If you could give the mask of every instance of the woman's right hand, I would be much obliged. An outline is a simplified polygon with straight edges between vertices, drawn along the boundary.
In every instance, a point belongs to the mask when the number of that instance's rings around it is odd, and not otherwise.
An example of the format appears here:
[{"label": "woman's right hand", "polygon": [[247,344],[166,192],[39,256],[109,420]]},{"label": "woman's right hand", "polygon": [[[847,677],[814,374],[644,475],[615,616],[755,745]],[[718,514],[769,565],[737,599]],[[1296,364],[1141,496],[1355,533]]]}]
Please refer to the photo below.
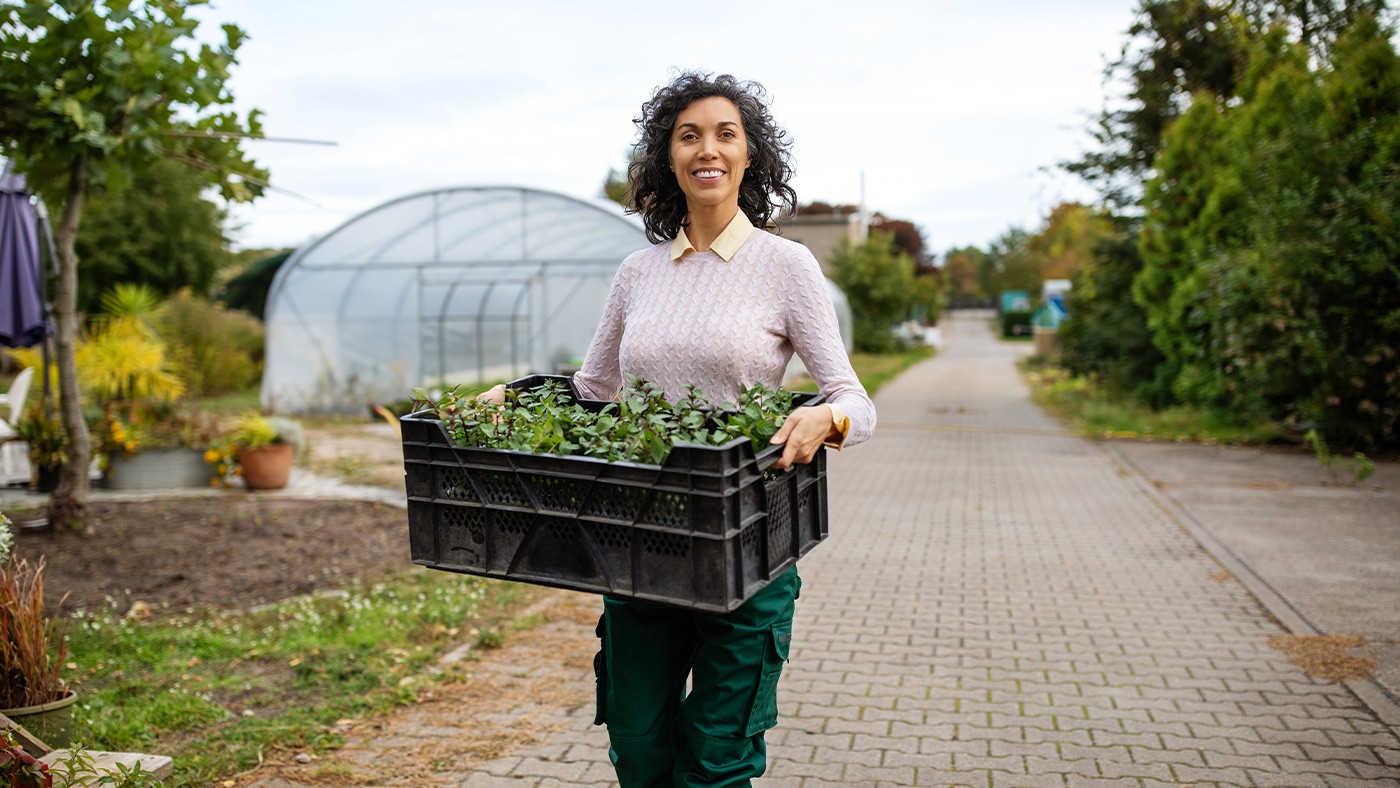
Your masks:
[{"label": "woman's right hand", "polygon": [[477,399],[486,401],[497,404],[503,404],[506,399],[506,384],[498,384],[478,395]]}]

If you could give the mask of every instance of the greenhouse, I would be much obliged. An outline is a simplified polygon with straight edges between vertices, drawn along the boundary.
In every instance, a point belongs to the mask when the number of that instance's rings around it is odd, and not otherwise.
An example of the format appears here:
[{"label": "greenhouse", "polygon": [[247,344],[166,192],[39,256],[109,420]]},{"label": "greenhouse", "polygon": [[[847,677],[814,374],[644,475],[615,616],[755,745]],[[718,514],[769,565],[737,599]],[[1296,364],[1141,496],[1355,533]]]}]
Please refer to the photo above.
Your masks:
[{"label": "greenhouse", "polygon": [[[585,353],[603,309],[612,277],[625,256],[649,244],[640,225],[611,203],[593,203],[551,192],[517,187],[464,187],[409,195],[371,209],[296,252],[281,266],[268,293],[262,404],[270,412],[297,413],[329,412],[364,413],[368,404],[406,400],[414,386],[474,385],[515,378],[533,372],[569,371]],[[831,284],[843,333],[849,336],[850,314],[843,295]]]}]

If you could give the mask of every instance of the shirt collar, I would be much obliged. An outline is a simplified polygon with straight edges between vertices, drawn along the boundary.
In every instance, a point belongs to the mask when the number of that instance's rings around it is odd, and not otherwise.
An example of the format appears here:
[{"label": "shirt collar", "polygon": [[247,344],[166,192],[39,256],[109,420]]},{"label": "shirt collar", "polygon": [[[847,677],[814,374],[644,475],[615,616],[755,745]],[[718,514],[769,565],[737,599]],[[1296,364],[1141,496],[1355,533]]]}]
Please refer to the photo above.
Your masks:
[{"label": "shirt collar", "polygon": [[[710,250],[727,262],[732,259],[742,245],[755,229],[744,212],[740,210],[726,227],[710,245]],[[670,256],[673,261],[679,260],[688,252],[698,251],[689,240],[684,228],[681,227],[671,246]]]}]

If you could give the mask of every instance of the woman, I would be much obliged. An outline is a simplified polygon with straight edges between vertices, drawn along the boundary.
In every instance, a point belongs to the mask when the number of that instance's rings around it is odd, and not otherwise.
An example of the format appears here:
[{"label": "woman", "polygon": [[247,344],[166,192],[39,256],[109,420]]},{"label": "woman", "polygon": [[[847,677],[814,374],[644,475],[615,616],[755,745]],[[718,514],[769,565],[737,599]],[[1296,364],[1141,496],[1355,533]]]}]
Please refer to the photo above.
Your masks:
[{"label": "woman", "polygon": [[[810,462],[823,443],[837,448],[866,440],[875,427],[875,409],[849,364],[820,266],[805,247],[763,231],[776,211],[794,207],[788,142],[769,114],[761,85],[689,71],[657,90],[638,115],[637,155],[629,168],[633,203],[654,245],[628,256],[615,275],[605,312],[574,383],[583,397],[612,400],[630,375],[660,384],[674,402],[694,383],[712,403],[735,402],[742,384],[778,387],[794,350],[827,397],[826,404],[794,410],[771,442],[786,445],[774,468]],[[776,685],[790,646],[794,605],[801,584],[795,566],[730,614],[710,614],[658,604],[605,597],[598,633],[603,643],[595,662],[598,681],[597,724],[608,725],[611,757],[621,786],[744,786],[766,770],[764,731],[776,725]]]}]

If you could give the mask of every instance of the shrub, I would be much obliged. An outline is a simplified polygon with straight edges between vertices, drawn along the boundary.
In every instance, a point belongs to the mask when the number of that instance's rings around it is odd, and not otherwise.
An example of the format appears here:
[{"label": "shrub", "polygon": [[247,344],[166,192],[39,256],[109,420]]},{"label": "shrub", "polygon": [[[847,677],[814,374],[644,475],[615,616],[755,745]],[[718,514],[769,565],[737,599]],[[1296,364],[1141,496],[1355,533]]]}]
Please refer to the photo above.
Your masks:
[{"label": "shrub", "polygon": [[159,309],[155,322],[159,333],[166,344],[168,355],[188,385],[190,393],[199,396],[209,396],[246,390],[259,382],[262,371],[264,331],[261,323],[251,315],[193,296],[186,290],[166,299]]}]

